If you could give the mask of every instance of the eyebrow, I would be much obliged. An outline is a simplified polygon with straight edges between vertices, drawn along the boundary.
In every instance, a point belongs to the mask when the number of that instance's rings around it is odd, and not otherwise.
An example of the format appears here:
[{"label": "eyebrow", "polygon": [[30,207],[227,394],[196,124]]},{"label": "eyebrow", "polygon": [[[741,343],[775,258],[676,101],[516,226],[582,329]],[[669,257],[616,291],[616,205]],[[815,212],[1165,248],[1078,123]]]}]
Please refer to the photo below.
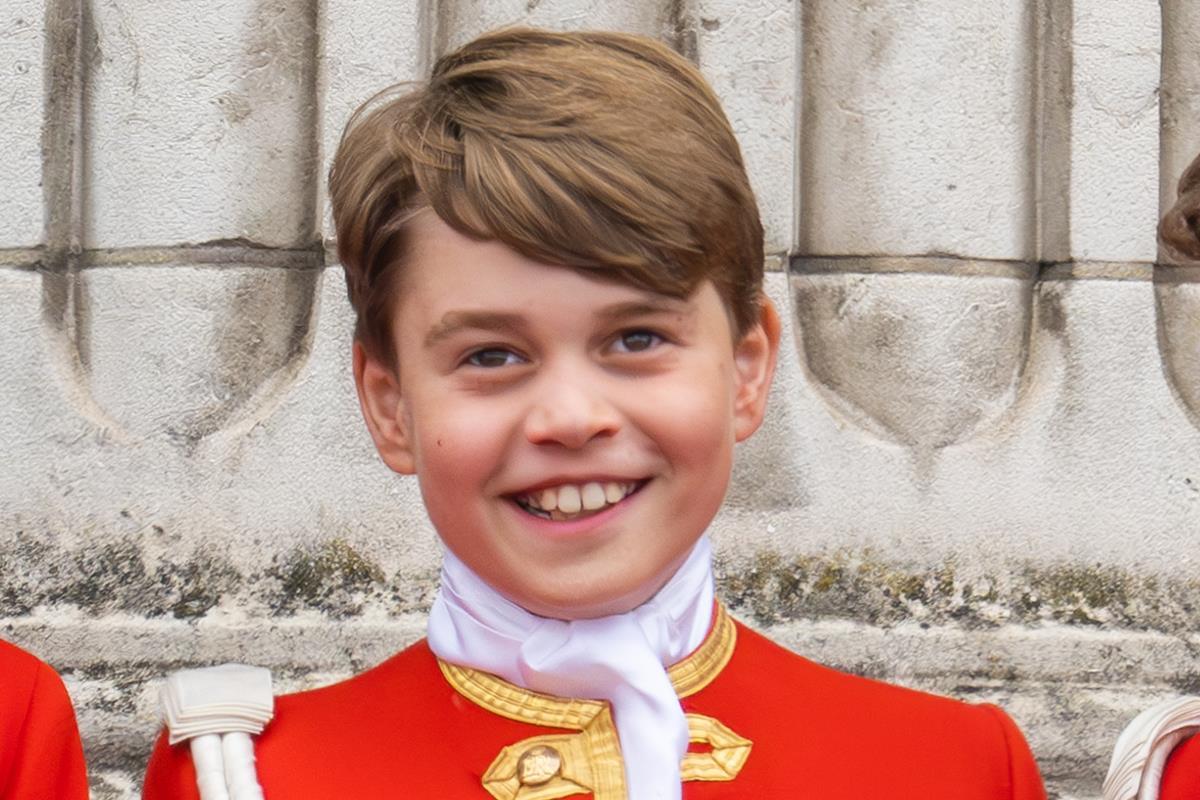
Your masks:
[{"label": "eyebrow", "polygon": [[485,311],[449,311],[427,333],[424,340],[424,347],[430,348],[464,330],[482,330],[509,333],[517,332],[523,327],[521,316],[513,313]]},{"label": "eyebrow", "polygon": [[669,314],[678,315],[686,319],[690,319],[695,316],[696,309],[682,300],[669,297],[664,297],[644,300],[638,300],[611,305],[601,310],[596,316],[600,321],[609,323],[618,322],[625,319],[660,314]]}]

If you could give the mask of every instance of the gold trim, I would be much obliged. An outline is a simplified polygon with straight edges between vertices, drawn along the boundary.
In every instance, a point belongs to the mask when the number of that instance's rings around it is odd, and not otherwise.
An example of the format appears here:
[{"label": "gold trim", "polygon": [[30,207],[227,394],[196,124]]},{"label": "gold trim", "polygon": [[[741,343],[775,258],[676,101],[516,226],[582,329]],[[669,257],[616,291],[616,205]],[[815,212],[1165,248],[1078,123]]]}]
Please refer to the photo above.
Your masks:
[{"label": "gold trim", "polygon": [[[606,770],[612,763],[622,769],[619,751],[607,752],[611,739],[605,732],[586,730],[579,733],[546,735],[527,738],[503,749],[482,777],[483,787],[497,800],[556,800],[578,794],[592,792],[596,800],[624,799],[623,775],[596,774],[596,767]],[[735,779],[749,758],[752,743],[717,720],[700,714],[687,713],[689,740],[694,743],[709,744],[710,751],[702,753],[687,753],[681,763],[681,778],[685,781],[729,782]],[[534,749],[551,747],[561,756],[561,771],[547,782],[523,786],[519,774],[521,758]],[[599,743],[603,751],[593,749]]]},{"label": "gold trim", "polygon": [[[521,688],[488,673],[452,664],[438,658],[438,665],[449,683],[461,694],[486,709],[514,721],[553,727],[582,730],[608,705],[602,701],[583,699],[566,699]],[[705,641],[691,654],[668,669],[668,675],[680,698],[696,694],[711,683],[730,661],[736,645],[736,627],[724,606],[718,603],[715,607],[713,627]]]},{"label": "gold trim", "polygon": [[[551,800],[591,791],[595,800],[623,800],[625,796],[624,769],[616,730],[608,703],[589,699],[566,699],[521,688],[490,674],[437,660],[446,681],[460,694],[488,711],[518,722],[579,732],[531,737],[504,748],[483,776],[483,787],[497,800]],[[690,741],[712,745],[711,753],[688,753],[680,765],[683,780],[728,781],[736,777],[749,755],[751,743],[715,720],[698,714],[687,714]],[[716,603],[712,629],[698,649],[667,670],[670,680],[680,698],[690,696],[707,687],[728,664],[736,645],[736,627],[723,605]],[[554,747],[563,757],[562,771],[548,782],[535,786],[522,786],[517,775],[517,764],[522,754],[538,746]]]},{"label": "gold trim", "polygon": [[711,751],[704,753],[686,753],[681,764],[681,776],[683,781],[732,781],[741,771],[749,757],[753,742],[736,733],[716,719],[695,713],[687,713],[689,740],[694,743],[702,743],[711,745]]},{"label": "gold trim", "polygon": [[691,654],[668,669],[668,675],[678,695],[683,698],[697,693],[706,687],[721,673],[732,657],[736,644],[736,626],[722,604],[716,603],[712,631],[702,644]]},{"label": "gold trim", "polygon": [[[504,748],[482,777],[483,787],[497,800],[552,800],[592,791],[595,782],[585,734],[560,734],[531,737]],[[521,758],[536,747],[552,747],[560,754],[562,761],[560,772],[548,781],[534,786],[522,785],[519,772]]]},{"label": "gold trim", "polygon": [[444,676],[454,689],[468,699],[491,712],[515,721],[552,727],[580,730],[586,727],[600,714],[606,710],[607,704],[602,701],[579,699],[566,699],[521,688],[488,673],[452,664],[438,658],[438,664]]}]

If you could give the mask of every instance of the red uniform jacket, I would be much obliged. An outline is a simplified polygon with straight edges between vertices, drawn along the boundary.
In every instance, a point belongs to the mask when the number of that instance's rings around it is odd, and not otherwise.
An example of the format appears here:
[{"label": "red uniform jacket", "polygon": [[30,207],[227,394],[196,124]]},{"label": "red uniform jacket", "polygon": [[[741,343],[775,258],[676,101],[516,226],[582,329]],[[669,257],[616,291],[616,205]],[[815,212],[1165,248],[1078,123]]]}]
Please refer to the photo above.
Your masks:
[{"label": "red uniform jacket", "polygon": [[59,677],[51,668],[26,652],[0,639],[0,800],[88,800],[88,785],[82,748],[71,702]]},{"label": "red uniform jacket", "polygon": [[1174,749],[1168,760],[1160,789],[1160,800],[1195,800],[1200,797],[1200,735],[1194,735]]},{"label": "red uniform jacket", "polygon": [[[722,610],[702,647],[669,670],[689,720],[693,744],[682,766],[685,800],[789,798],[921,800],[1042,800],[1045,796],[1033,758],[1015,724],[997,707],[970,705],[837,672],[797,656],[735,622]],[[276,716],[258,741],[258,771],[267,800],[411,798],[586,798],[617,800],[625,796],[623,771],[615,729],[607,703],[534,694],[487,674],[440,663],[423,640],[358,677],[326,688],[277,698]],[[153,752],[145,783],[146,800],[198,798],[187,746],[170,747],[163,736]]]}]

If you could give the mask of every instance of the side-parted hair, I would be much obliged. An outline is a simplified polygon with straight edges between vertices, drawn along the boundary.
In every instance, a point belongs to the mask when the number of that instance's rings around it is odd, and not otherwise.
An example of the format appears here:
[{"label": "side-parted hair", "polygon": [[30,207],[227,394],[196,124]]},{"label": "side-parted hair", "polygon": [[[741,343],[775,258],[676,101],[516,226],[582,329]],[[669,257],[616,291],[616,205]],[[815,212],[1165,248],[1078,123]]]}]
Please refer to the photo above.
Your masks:
[{"label": "side-parted hair", "polygon": [[523,28],[491,32],[438,59],[429,82],[386,89],[355,112],[348,123],[332,165],[329,182],[339,253],[357,320],[355,334],[370,354],[394,366],[390,322],[403,268],[407,222],[426,207],[456,230],[475,238],[498,241],[529,258],[586,272],[673,297],[686,297],[705,280],[713,281],[740,336],[758,320],[763,264],[762,226],[736,139],[713,91],[691,63],[664,45],[646,37],[614,32],[562,33]]}]

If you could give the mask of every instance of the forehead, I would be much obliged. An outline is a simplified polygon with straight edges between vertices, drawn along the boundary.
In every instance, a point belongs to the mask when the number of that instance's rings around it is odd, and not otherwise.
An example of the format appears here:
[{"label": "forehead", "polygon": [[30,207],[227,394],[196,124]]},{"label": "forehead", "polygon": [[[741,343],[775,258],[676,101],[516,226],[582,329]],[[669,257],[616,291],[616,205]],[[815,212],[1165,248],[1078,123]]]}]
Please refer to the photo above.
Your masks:
[{"label": "forehead", "polygon": [[514,310],[544,312],[551,306],[571,306],[576,312],[582,308],[616,308],[626,315],[634,311],[687,313],[696,294],[681,298],[635,286],[621,280],[617,272],[591,271],[542,262],[528,257],[495,240],[477,239],[458,232],[427,208],[411,219],[404,261],[398,283],[398,309],[404,309],[402,316],[439,310],[510,307]]}]

